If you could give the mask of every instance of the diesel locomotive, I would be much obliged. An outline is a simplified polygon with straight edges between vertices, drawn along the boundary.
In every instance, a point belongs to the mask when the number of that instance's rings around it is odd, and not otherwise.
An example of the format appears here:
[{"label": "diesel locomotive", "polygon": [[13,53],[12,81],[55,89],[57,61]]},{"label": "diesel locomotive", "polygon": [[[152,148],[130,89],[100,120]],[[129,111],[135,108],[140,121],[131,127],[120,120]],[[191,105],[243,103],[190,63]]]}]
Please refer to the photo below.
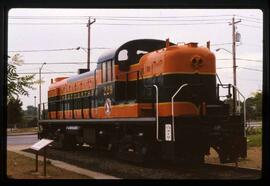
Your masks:
[{"label": "diesel locomotive", "polygon": [[218,154],[221,163],[235,162],[240,158],[245,158],[247,154],[247,147],[245,129],[245,114],[242,109],[231,109],[232,105],[221,99],[219,88],[225,88],[228,93],[227,98],[237,102],[237,96],[238,89],[234,85],[217,83],[216,64],[215,56],[210,50],[210,42],[205,46],[198,46],[198,43],[174,44],[168,40],[140,39],[130,41],[113,50],[108,51],[99,57],[96,69],[91,71],[87,71],[71,77],[60,77],[51,80],[51,84],[48,91],[48,102],[39,105],[40,117],[38,122],[39,130],[39,138],[53,139],[55,147],[73,149],[77,146],[88,144],[93,148],[109,150],[118,157],[137,162],[143,162],[155,159],[159,159],[189,163],[203,163],[205,155],[209,154],[211,146]]}]

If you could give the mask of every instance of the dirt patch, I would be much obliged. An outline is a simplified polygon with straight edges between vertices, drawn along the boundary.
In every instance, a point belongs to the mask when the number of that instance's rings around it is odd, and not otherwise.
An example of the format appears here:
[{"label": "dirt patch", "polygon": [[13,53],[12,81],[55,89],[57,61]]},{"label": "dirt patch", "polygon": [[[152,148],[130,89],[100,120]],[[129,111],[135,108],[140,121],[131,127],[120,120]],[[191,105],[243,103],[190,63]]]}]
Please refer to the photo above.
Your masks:
[{"label": "dirt patch", "polygon": [[9,151],[7,153],[7,174],[8,178],[15,179],[90,179],[92,178],[86,176],[75,173],[68,171],[62,169],[54,166],[48,163],[47,164],[47,177],[43,177],[43,163],[41,160],[39,163],[39,171],[38,173],[34,172],[35,170],[35,160],[16,153]]},{"label": "dirt patch", "polygon": [[[248,168],[261,169],[262,165],[262,148],[260,147],[249,147],[247,153],[247,158],[245,159],[240,159],[239,164],[238,162],[239,167]],[[217,152],[213,149],[211,148],[209,156],[205,156],[205,162],[208,163],[219,164],[219,160]],[[226,165],[231,166],[235,166],[235,164],[234,163],[230,163],[228,164],[223,164]]]}]

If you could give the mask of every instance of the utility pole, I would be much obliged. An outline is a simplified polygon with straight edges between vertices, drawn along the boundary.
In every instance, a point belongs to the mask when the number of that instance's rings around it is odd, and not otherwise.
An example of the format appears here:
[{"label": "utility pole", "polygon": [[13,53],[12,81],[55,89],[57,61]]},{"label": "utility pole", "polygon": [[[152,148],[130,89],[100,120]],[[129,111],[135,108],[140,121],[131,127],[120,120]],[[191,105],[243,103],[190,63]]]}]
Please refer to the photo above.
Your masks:
[{"label": "utility pole", "polygon": [[36,102],[36,96],[34,96],[34,103],[35,113],[35,117],[37,117],[37,113]]},{"label": "utility pole", "polygon": [[87,68],[90,72],[90,38],[91,28],[91,24],[93,24],[96,20],[95,18],[94,21],[91,22],[91,17],[89,17],[88,24],[87,23],[88,31],[88,42],[87,57]]},{"label": "utility pole", "polygon": [[34,106],[36,109],[36,96],[34,96]]},{"label": "utility pole", "polygon": [[39,111],[38,115],[38,119],[40,119],[41,105],[41,71],[43,67],[46,63],[45,61],[39,69],[39,104],[38,113]]},{"label": "utility pole", "polygon": [[[236,86],[237,86],[236,75],[236,67],[237,69],[236,62],[236,41],[235,24],[236,24],[240,22],[241,22],[241,20],[237,21],[236,22],[233,16],[232,21],[233,22],[228,24],[231,25],[232,25],[232,48],[233,64],[233,85]],[[236,110],[236,91],[234,87],[233,89],[233,114],[235,114]]]}]

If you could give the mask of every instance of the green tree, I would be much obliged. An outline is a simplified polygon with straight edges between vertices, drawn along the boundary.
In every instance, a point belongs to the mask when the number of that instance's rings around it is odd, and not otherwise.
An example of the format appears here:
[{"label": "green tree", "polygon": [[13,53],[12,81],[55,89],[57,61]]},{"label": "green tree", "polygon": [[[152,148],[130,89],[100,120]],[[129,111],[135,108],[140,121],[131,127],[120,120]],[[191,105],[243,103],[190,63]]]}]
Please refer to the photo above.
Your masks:
[{"label": "green tree", "polygon": [[24,126],[27,127],[36,127],[37,125],[37,107],[31,106],[33,105],[28,105],[26,110],[23,110],[23,114],[24,122],[25,123]]},{"label": "green tree", "polygon": [[23,115],[22,108],[22,103],[18,98],[16,99],[12,97],[9,101],[7,107],[7,123],[9,128],[13,128],[16,124],[18,126],[22,120]]},{"label": "green tree", "polygon": [[8,64],[8,74],[7,79],[8,97],[8,101],[12,98],[17,97],[20,95],[24,95],[28,96],[29,94],[27,90],[25,89],[34,89],[33,85],[34,85],[35,82],[33,81],[35,74],[31,75],[28,75],[20,77],[17,73],[16,70],[16,66],[12,64]]},{"label": "green tree", "polygon": [[247,119],[254,120],[260,120],[262,117],[262,92],[260,90],[254,93],[253,93],[251,97],[247,98],[246,102],[247,118]]},{"label": "green tree", "polygon": [[28,105],[27,108],[28,109],[24,111],[24,115],[30,117],[36,117],[37,113],[37,108],[31,105]]},{"label": "green tree", "polygon": [[24,61],[18,58],[20,58],[19,54],[17,54],[12,57],[12,61],[8,63],[7,70],[8,74],[7,75],[7,80],[8,98],[8,102],[13,98],[17,97],[20,95],[24,95],[28,96],[29,94],[27,90],[28,89],[34,89],[33,85],[35,84],[34,79],[35,74],[23,76],[19,76],[16,71],[17,70],[16,65],[20,65]]}]

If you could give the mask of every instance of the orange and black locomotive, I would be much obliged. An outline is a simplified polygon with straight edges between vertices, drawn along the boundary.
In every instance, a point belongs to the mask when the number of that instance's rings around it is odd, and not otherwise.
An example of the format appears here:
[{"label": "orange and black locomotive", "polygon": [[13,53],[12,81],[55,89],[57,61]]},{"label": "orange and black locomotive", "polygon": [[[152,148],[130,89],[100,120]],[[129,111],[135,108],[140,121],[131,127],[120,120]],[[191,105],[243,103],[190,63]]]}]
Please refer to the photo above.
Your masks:
[{"label": "orange and black locomotive", "polygon": [[52,80],[48,93],[48,103],[40,105],[42,112],[39,122],[39,138],[49,138],[54,140],[57,147],[72,148],[78,145],[87,144],[95,148],[107,149],[113,152],[119,157],[133,161],[141,162],[150,159],[163,159],[193,163],[203,163],[205,155],[209,154],[210,146],[218,152],[221,163],[234,162],[240,157],[246,157],[246,150],[245,119],[244,114],[233,109],[232,113],[230,104],[220,99],[219,92],[219,87],[228,88],[228,97],[235,101],[236,97],[231,95],[231,91],[237,91],[237,88],[229,84],[216,84],[216,71],[215,56],[210,50],[209,42],[206,47],[199,47],[197,43],[176,44],[166,41],[150,39],[131,40],[116,49],[107,52],[100,56],[95,70],[81,73],[72,77],[60,77]]}]

